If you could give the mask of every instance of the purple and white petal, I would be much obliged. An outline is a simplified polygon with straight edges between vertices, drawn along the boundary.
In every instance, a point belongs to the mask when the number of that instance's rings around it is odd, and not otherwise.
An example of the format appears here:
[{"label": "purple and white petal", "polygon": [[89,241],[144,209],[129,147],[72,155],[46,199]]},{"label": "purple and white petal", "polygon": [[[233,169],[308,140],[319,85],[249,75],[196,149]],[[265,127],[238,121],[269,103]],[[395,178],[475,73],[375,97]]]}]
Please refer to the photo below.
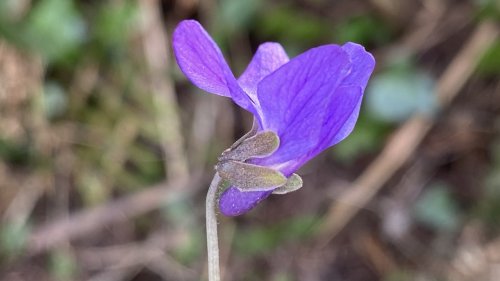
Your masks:
[{"label": "purple and white petal", "polygon": [[233,76],[219,48],[202,26],[197,21],[191,20],[185,20],[178,25],[173,34],[173,50],[178,64],[183,73],[190,79],[193,84],[206,91],[215,94],[225,96],[231,96],[227,83],[228,76]]},{"label": "purple and white petal", "polygon": [[247,68],[239,78],[238,81],[241,87],[255,100],[257,100],[257,87],[259,82],[265,77],[289,61],[289,59],[283,47],[279,43],[267,42],[260,45]]},{"label": "purple and white petal", "polygon": [[[318,148],[319,152],[338,143],[347,137],[353,130],[358,117],[361,105],[363,92],[374,69],[375,65],[375,60],[373,56],[364,49],[364,47],[356,43],[348,42],[341,47],[349,54],[352,65],[350,74],[343,80],[341,85],[346,93],[350,92],[354,99],[361,94],[357,103],[354,107],[352,112],[348,117],[341,128],[337,131],[333,137],[329,136],[326,137],[327,143]],[[338,101],[332,100],[332,104],[328,107],[334,110]],[[329,126],[333,126],[327,122],[324,131],[333,131]],[[327,116],[335,116],[335,113],[330,112]],[[349,103],[350,98],[344,102]],[[360,87],[361,92],[358,91]]]},{"label": "purple and white petal", "polygon": [[365,89],[368,81],[374,69],[375,65],[375,59],[371,54],[366,51],[364,47],[356,43],[348,42],[341,47],[348,53],[350,58],[352,66],[351,73],[342,81],[342,85],[356,85],[362,87],[363,91]]},{"label": "purple and white petal", "polygon": [[173,51],[179,66],[183,73],[190,79],[193,84],[206,91],[215,94],[230,97],[232,97],[233,101],[245,109],[256,114],[255,107],[250,98],[239,85],[236,80],[217,45],[203,27],[196,20],[184,20],[178,25],[173,34]]},{"label": "purple and white petal", "polygon": [[320,141],[317,146],[308,156],[309,159],[315,156],[325,149],[339,142],[347,136],[353,129],[358,116],[361,102],[363,95],[363,90],[361,86],[343,86],[338,88],[332,97],[328,106],[327,114],[323,121],[323,126]]},{"label": "purple and white petal", "polygon": [[285,162],[307,154],[311,150],[315,148],[321,136],[322,123],[331,99],[340,83],[350,72],[351,65],[348,54],[339,46],[335,45],[327,45],[314,48],[298,56],[262,80],[258,87],[258,96],[263,116],[262,129],[276,131],[280,138],[280,146],[274,154],[267,158],[257,160],[259,165],[270,166]]}]

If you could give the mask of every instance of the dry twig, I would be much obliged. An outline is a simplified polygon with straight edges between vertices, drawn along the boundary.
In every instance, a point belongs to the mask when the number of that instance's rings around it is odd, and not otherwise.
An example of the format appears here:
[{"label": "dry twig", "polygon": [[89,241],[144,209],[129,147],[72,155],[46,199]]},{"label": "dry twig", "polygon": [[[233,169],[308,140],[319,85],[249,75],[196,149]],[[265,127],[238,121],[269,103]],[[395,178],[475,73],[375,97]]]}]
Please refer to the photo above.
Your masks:
[{"label": "dry twig", "polygon": [[[176,199],[180,196],[189,196],[193,191],[192,187],[196,185],[200,176],[194,175],[189,183],[183,186],[179,186],[171,182],[158,184],[154,186],[146,188],[142,191],[125,198],[116,200],[105,205],[82,211],[78,213],[62,219],[50,222],[35,229],[28,239],[27,250],[28,254],[36,254],[54,247],[63,242],[83,237],[100,229],[107,225],[126,221],[138,216],[156,209],[162,205]],[[185,189],[184,193],[175,192],[181,188]]]},{"label": "dry twig", "polygon": [[178,113],[178,106],[172,81],[169,74],[169,64],[170,58],[168,50],[168,38],[164,30],[160,13],[160,1],[156,0],[139,1],[143,26],[143,41],[144,53],[149,70],[149,76],[154,103],[156,111],[156,119],[158,134],[165,153],[165,159],[168,164],[167,173],[169,180],[179,180],[188,178],[188,164],[183,146],[184,139],[180,130],[181,125]]}]

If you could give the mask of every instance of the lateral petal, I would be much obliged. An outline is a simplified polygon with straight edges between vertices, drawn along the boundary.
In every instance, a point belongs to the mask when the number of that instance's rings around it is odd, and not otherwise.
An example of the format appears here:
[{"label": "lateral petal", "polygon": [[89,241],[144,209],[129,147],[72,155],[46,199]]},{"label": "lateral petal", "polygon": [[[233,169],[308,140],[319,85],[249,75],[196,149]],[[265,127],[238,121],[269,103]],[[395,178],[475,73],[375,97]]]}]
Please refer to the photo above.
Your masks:
[{"label": "lateral petal", "polygon": [[179,23],[173,34],[173,51],[179,66],[182,71],[191,82],[200,88],[211,93],[223,96],[231,97],[235,103],[255,114],[254,106],[248,95],[241,89],[217,45],[203,27],[196,20],[185,20]]},{"label": "lateral petal", "polygon": [[227,84],[228,77],[233,76],[230,69],[217,45],[203,27],[196,20],[185,20],[179,23],[173,34],[173,51],[179,66],[182,71],[191,82],[200,88],[211,93],[231,97]]},{"label": "lateral petal", "polygon": [[279,43],[267,42],[260,45],[247,68],[238,79],[240,86],[255,100],[257,100],[257,87],[259,82],[265,77],[289,61],[289,59],[283,47]]}]

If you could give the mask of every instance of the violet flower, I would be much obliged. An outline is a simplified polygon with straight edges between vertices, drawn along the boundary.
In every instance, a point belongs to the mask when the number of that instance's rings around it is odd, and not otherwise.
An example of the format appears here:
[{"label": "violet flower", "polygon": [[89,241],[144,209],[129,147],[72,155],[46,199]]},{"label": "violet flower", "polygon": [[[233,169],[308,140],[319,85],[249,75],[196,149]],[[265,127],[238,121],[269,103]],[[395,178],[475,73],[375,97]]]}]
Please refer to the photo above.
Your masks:
[{"label": "violet flower", "polygon": [[[313,48],[290,60],[279,43],[265,43],[260,46],[244,73],[237,80],[225,60],[219,48],[199,23],[193,20],[185,20],[178,25],[173,35],[173,49],[180,69],[196,86],[208,92],[231,98],[234,102],[254,115],[258,132],[273,131],[279,138],[279,147],[270,155],[264,157],[248,159],[248,163],[273,169],[282,173],[285,177],[289,177],[304,164],[324,150],[336,144],[348,136],[353,129],[358,116],[365,87],[375,65],[374,57],[360,45],[350,42],[341,46],[331,44]],[[229,216],[235,216],[247,212],[272,193],[274,189],[268,190],[244,191],[236,186],[231,186],[220,195],[219,208],[222,213]]]}]

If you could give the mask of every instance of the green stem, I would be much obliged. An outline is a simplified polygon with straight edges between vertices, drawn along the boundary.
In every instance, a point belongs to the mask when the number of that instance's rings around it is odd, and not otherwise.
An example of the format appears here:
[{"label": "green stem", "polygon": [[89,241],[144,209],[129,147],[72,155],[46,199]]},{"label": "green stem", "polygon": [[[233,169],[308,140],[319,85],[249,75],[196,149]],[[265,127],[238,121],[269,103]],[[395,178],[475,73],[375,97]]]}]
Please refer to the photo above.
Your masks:
[{"label": "green stem", "polygon": [[208,281],[220,281],[219,253],[218,240],[217,227],[216,204],[216,198],[221,180],[220,176],[216,173],[211,183],[207,194],[206,201],[206,223],[207,241],[208,263]]}]

